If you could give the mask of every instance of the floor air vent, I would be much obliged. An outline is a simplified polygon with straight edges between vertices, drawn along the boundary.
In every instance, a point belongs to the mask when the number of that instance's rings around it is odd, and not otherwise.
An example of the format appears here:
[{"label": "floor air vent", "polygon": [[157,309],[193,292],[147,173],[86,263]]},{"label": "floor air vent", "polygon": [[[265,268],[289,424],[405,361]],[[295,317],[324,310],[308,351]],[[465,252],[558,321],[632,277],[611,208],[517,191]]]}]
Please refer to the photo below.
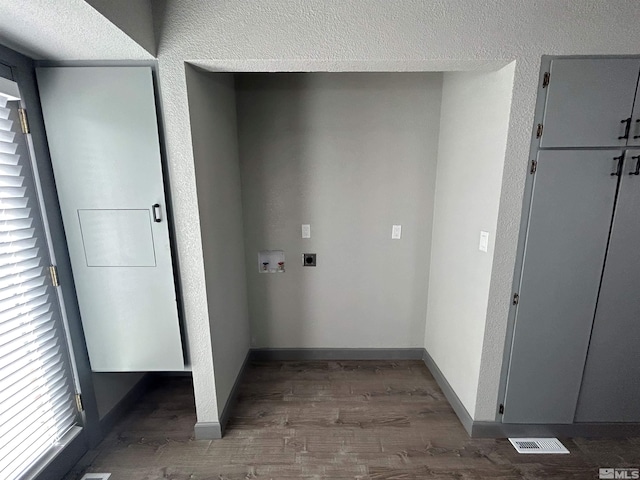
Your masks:
[{"label": "floor air vent", "polygon": [[88,473],[83,476],[80,480],[108,480],[111,475],[111,473]]},{"label": "floor air vent", "polygon": [[570,453],[558,439],[554,438],[509,438],[509,440],[519,454],[568,454]]}]

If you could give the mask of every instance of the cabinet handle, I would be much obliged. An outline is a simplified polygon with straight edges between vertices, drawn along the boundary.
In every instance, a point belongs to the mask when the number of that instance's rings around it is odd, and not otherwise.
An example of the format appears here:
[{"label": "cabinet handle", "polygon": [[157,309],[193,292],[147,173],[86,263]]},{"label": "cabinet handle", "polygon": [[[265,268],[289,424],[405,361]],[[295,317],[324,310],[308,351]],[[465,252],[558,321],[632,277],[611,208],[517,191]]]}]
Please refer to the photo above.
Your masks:
[{"label": "cabinet handle", "polygon": [[613,157],[613,160],[618,162],[617,166],[615,171],[610,174],[612,176],[620,176],[622,168],[623,161],[624,155],[622,155],[617,157]]},{"label": "cabinet handle", "polygon": [[[640,138],[640,135],[635,135],[634,134],[633,139],[637,139]],[[636,121],[636,125],[638,123],[640,123],[640,119],[637,119]]]},{"label": "cabinet handle", "polygon": [[160,204],[155,204],[152,206],[153,216],[154,222],[159,223],[161,222],[161,209]]},{"label": "cabinet handle", "polygon": [[636,166],[635,171],[629,172],[629,175],[640,175],[640,155],[636,156],[632,156],[631,159],[634,160],[635,158],[636,162]]},{"label": "cabinet handle", "polygon": [[628,118],[624,120],[623,121],[622,119],[620,123],[625,124],[626,122],[625,131],[625,132],[623,136],[619,136],[618,139],[628,139],[631,125],[631,117]]}]

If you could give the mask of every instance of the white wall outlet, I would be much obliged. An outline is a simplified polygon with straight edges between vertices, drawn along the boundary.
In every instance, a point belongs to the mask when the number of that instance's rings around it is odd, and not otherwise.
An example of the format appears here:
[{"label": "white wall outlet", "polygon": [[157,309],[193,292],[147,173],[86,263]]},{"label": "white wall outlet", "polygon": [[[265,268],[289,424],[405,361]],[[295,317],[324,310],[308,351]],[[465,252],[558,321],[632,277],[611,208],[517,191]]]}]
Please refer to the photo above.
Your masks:
[{"label": "white wall outlet", "polygon": [[485,231],[481,231],[480,233],[479,250],[483,252],[488,252],[489,234],[489,232]]},{"label": "white wall outlet", "polygon": [[401,239],[401,232],[402,228],[401,225],[393,225],[392,230],[392,239]]},{"label": "white wall outlet", "polygon": [[301,228],[302,234],[302,238],[305,239],[311,238],[311,232],[310,225],[308,224],[302,224]]}]

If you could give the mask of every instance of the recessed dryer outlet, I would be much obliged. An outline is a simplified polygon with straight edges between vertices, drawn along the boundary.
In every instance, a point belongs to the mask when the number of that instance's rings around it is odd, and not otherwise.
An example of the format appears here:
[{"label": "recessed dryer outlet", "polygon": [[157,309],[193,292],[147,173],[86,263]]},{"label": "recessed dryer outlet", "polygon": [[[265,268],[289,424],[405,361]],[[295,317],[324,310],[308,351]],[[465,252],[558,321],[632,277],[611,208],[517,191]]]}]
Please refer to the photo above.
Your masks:
[{"label": "recessed dryer outlet", "polygon": [[307,267],[311,266],[315,267],[316,265],[316,254],[314,253],[304,253],[303,256],[303,266],[307,266]]}]

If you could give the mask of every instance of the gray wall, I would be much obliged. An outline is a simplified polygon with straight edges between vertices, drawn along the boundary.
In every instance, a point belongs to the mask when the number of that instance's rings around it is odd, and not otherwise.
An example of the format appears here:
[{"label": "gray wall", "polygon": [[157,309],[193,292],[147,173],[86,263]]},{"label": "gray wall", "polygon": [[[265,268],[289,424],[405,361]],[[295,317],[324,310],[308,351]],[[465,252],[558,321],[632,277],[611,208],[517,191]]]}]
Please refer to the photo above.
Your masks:
[{"label": "gray wall", "polygon": [[[259,347],[423,347],[442,80],[441,74],[391,74],[313,74],[264,74],[240,75],[236,78],[248,288],[253,345]],[[285,250],[286,274],[258,274],[257,251],[264,249]],[[317,267],[302,267],[301,253],[317,253]],[[402,224],[402,240],[391,240],[392,224]],[[302,223],[311,224],[311,239],[300,239]]]},{"label": "gray wall", "polygon": [[218,415],[221,414],[249,348],[249,327],[244,257],[244,236],[242,222],[242,211],[234,83],[232,74],[208,74],[188,66],[186,73],[197,189],[210,330],[213,354]]},{"label": "gray wall", "polygon": [[[496,72],[473,73],[463,72],[444,74],[433,231],[425,344],[426,348],[472,417],[475,412],[490,283],[493,264],[494,248],[511,101],[515,65],[511,64]],[[479,238],[481,229],[490,233],[488,253],[479,251]]]},{"label": "gray wall", "polygon": [[94,372],[92,375],[95,395],[100,420],[113,409],[131,390],[140,380],[144,377],[145,373],[139,373],[135,372],[131,373],[98,373]]}]

